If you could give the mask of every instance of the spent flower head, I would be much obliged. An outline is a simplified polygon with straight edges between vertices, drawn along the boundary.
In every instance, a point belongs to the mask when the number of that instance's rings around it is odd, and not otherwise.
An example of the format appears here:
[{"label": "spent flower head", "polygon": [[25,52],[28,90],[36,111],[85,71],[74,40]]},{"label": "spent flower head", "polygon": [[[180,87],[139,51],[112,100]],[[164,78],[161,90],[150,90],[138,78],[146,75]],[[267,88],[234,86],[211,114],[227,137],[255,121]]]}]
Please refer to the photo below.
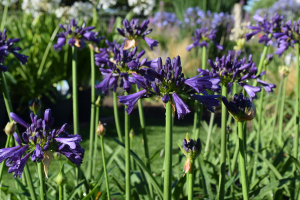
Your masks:
[{"label": "spent flower head", "polygon": [[125,45],[122,47],[126,50],[134,47],[137,46],[138,42],[138,40],[142,39],[146,41],[146,42],[152,51],[154,49],[152,48],[158,45],[158,42],[155,40],[151,39],[147,37],[146,36],[152,32],[152,29],[148,29],[149,20],[145,20],[141,23],[143,24],[139,24],[139,19],[133,19],[129,22],[126,18],[123,22],[123,24],[124,28],[117,28],[118,33],[122,36],[126,38],[125,41]]},{"label": "spent flower head", "polygon": [[[146,98],[155,95],[162,98],[163,103],[171,102],[172,106],[174,104],[176,105],[172,107],[177,110],[178,117],[179,119],[186,114],[190,112],[188,107],[180,97],[181,96],[185,96],[189,98],[193,98],[206,106],[210,111],[214,112],[213,106],[219,106],[219,101],[215,98],[218,98],[218,95],[208,95],[206,90],[217,91],[221,90],[219,84],[221,79],[217,78],[212,78],[208,76],[202,76],[198,75],[192,78],[185,78],[182,72],[182,68],[180,58],[178,55],[177,57],[172,59],[168,58],[163,66],[161,58],[156,59],[147,64],[152,68],[145,68],[146,73],[142,76],[137,74],[133,74],[131,81],[139,86],[142,90],[134,94],[118,97],[120,98],[119,102],[129,106],[127,108],[127,113],[130,114],[136,102],[141,98]],[[200,93],[205,95],[197,95]]]},{"label": "spent flower head", "polygon": [[14,147],[4,148],[0,150],[0,162],[6,161],[6,166],[9,167],[8,173],[14,173],[14,177],[18,177],[21,178],[24,167],[30,157],[33,162],[43,162],[46,176],[50,164],[53,159],[53,151],[64,155],[73,163],[80,166],[82,162],[85,150],[79,144],[82,140],[80,135],[70,135],[65,131],[66,123],[60,129],[56,130],[52,128],[54,120],[51,116],[51,110],[47,109],[44,114],[44,119],[38,119],[38,116],[31,113],[30,116],[31,120],[31,124],[27,123],[17,115],[14,113],[10,113],[11,118],[16,122],[26,128],[26,131],[22,133],[23,142],[17,133],[12,133],[18,145]]}]

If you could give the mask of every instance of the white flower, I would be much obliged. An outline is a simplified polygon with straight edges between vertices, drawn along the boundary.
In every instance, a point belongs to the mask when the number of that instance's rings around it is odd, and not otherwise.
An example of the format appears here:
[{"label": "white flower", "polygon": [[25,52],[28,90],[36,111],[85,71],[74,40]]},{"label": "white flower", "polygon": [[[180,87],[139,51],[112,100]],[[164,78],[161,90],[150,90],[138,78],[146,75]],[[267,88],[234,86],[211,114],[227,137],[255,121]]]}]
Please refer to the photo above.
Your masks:
[{"label": "white flower", "polygon": [[55,12],[56,8],[58,8],[59,4],[60,4],[61,0],[24,0],[22,4],[22,10],[29,14],[32,14],[33,17],[35,17],[41,13],[45,12],[50,14]]},{"label": "white flower", "polygon": [[[9,0],[8,5],[9,6],[10,6],[15,3],[19,1],[20,0]],[[4,7],[6,4],[6,0],[0,0],[1,3]]]},{"label": "white flower", "polygon": [[109,8],[111,6],[116,4],[117,0],[100,0],[98,5],[100,6],[98,7],[102,7],[104,10]]},{"label": "white flower", "polygon": [[87,2],[75,2],[70,8],[67,12],[70,18],[82,18],[82,16],[84,20],[88,20],[88,19],[93,17],[93,5],[91,3]]},{"label": "white flower", "polygon": [[153,9],[155,5],[155,0],[128,0],[129,7],[130,6],[134,6],[133,11],[133,12],[137,14],[141,14],[142,12],[143,11],[144,11],[144,15],[149,15]]}]

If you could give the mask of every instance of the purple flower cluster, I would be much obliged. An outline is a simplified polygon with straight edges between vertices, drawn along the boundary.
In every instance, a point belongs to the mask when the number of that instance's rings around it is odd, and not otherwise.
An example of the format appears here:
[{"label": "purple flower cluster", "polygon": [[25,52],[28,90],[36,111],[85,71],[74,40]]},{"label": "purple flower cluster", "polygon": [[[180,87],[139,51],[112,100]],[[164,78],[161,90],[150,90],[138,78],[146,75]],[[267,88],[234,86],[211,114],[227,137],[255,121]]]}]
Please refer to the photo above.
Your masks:
[{"label": "purple flower cluster", "polygon": [[254,32],[246,34],[246,40],[250,40],[253,36],[261,32],[264,34],[259,38],[259,43],[264,43],[266,46],[274,44],[273,43],[272,38],[273,34],[275,37],[275,34],[281,32],[281,28],[283,21],[284,16],[282,15],[278,15],[276,12],[272,18],[269,21],[266,13],[264,17],[262,17],[257,14],[256,13],[253,17],[254,21],[257,21],[256,26],[249,26],[247,27],[253,31]]},{"label": "purple flower cluster", "polygon": [[240,95],[235,94],[232,101],[228,102],[228,101],[223,95],[222,100],[224,104],[228,110],[229,113],[233,116],[235,120],[240,121],[246,121],[251,120],[255,117],[256,111],[254,104],[252,103],[248,97],[244,97],[242,93],[240,93]]},{"label": "purple flower cluster", "polygon": [[125,41],[124,49],[126,50],[134,47],[137,46],[137,40],[140,39],[144,39],[152,51],[154,49],[152,48],[158,45],[158,42],[155,40],[151,39],[145,36],[152,32],[152,29],[147,30],[148,28],[149,20],[144,20],[140,26],[139,24],[139,20],[137,19],[132,19],[129,23],[127,19],[126,18],[123,22],[124,29],[122,28],[117,28],[118,33],[122,36],[126,38]]},{"label": "purple flower cluster", "polygon": [[[243,87],[250,97],[251,101],[256,98],[257,98],[256,93],[261,91],[261,87],[256,87],[246,84],[247,80],[256,79],[264,75],[265,72],[260,73],[262,74],[257,75],[258,70],[255,66],[255,64],[252,60],[252,55],[248,56],[248,62],[244,56],[241,60],[237,60],[240,55],[240,51],[236,52],[232,51],[229,51],[227,56],[224,55],[221,59],[217,58],[215,62],[209,59],[208,61],[211,67],[212,67],[212,71],[210,72],[207,70],[198,69],[198,73],[208,75],[211,77],[221,77],[221,83],[228,86],[230,92],[232,86],[234,82],[238,83],[239,85]],[[259,81],[259,83],[263,85],[267,92],[271,91],[265,87],[273,88],[277,87],[273,84],[267,84],[269,83]]]},{"label": "purple flower cluster", "polygon": [[104,37],[100,37],[97,32],[90,31],[96,27],[84,27],[86,26],[85,22],[80,28],[78,25],[76,20],[72,19],[70,23],[65,25],[59,24],[60,28],[62,28],[64,32],[60,32],[57,36],[58,40],[57,39],[57,44],[53,45],[53,48],[58,51],[61,51],[62,47],[66,44],[66,40],[68,39],[68,44],[73,47],[74,45],[79,48],[85,48],[86,44],[86,40],[87,41],[94,43],[99,43],[101,39],[105,38]]},{"label": "purple flower cluster", "polygon": [[277,39],[278,47],[276,51],[275,50],[275,54],[277,54],[280,56],[282,55],[284,51],[286,51],[289,47],[289,46],[293,47],[295,43],[299,43],[300,41],[300,30],[299,32],[300,24],[300,20],[292,22],[293,21],[289,20],[282,26],[282,31],[277,33],[274,33],[274,38],[276,38]]},{"label": "purple flower cluster", "polygon": [[164,11],[165,12],[158,12],[154,14],[153,21],[152,21],[155,26],[158,27],[175,26],[180,24],[180,22],[177,18],[175,14],[175,13],[168,12]]},{"label": "purple flower cluster", "polygon": [[[12,39],[7,39],[6,30],[5,28],[2,33],[2,35],[0,31],[0,63],[4,64],[5,58],[9,55],[7,54],[11,53],[23,64],[25,64],[27,62],[28,56],[26,56],[17,52],[18,50],[22,50],[21,49],[20,47],[14,47],[15,43],[16,43],[20,40],[18,38]],[[4,66],[0,64],[0,72],[3,71],[3,72],[7,71],[7,67]]]},{"label": "purple flower cluster", "polygon": [[100,71],[104,77],[103,81],[99,84],[95,86],[97,89],[101,89],[103,93],[107,94],[111,87],[115,92],[117,88],[119,78],[121,78],[120,86],[129,93],[131,89],[131,83],[129,79],[129,76],[134,73],[144,73],[144,68],[140,68],[145,64],[147,60],[146,58],[141,61],[138,60],[144,55],[145,51],[141,51],[140,53],[137,53],[137,46],[131,52],[124,50],[124,42],[119,48],[114,44],[113,54],[113,58],[110,58],[109,53],[110,55],[110,50],[106,49],[99,54],[95,54],[95,62],[97,66],[107,65],[109,69],[99,68]]},{"label": "purple flower cluster", "polygon": [[14,173],[14,177],[18,177],[21,178],[24,167],[29,157],[31,157],[32,162],[40,162],[44,160],[46,153],[57,152],[64,155],[73,163],[80,166],[82,162],[85,150],[81,148],[80,144],[79,144],[82,140],[80,135],[70,135],[65,131],[66,123],[58,130],[52,129],[52,127],[54,120],[51,116],[51,110],[47,109],[44,114],[44,119],[38,119],[38,116],[31,113],[30,116],[31,120],[31,124],[28,124],[22,119],[14,113],[10,113],[11,118],[16,122],[26,128],[26,131],[22,135],[23,143],[17,133],[14,133],[13,135],[18,145],[14,147],[0,149],[0,162],[3,162],[6,158],[6,166],[9,167],[8,173]]},{"label": "purple flower cluster", "polygon": [[[184,78],[182,71],[181,63],[179,55],[178,57],[173,59],[167,58],[165,63],[163,66],[161,58],[151,61],[150,68],[145,68],[146,74],[142,76],[134,74],[130,81],[137,84],[142,90],[136,93],[130,95],[124,96],[120,96],[119,102],[129,106],[127,108],[127,113],[130,114],[136,102],[141,98],[149,97],[155,95],[162,98],[163,103],[172,102],[174,101],[178,116],[179,119],[186,114],[190,112],[188,107],[180,97],[180,95],[192,98],[200,102],[207,107],[210,111],[214,112],[213,106],[218,106],[220,102],[216,99],[220,95],[208,95],[207,90],[216,91],[220,91],[220,85],[219,87],[220,79],[218,78],[212,78],[208,76],[201,76],[199,75],[192,78]],[[202,93],[204,95],[198,95],[198,93]]]},{"label": "purple flower cluster", "polygon": [[222,50],[223,48],[223,46],[219,44],[215,41],[216,35],[217,30],[211,29],[207,28],[209,27],[203,27],[205,28],[197,29],[196,30],[194,34],[194,37],[192,37],[193,43],[186,47],[187,51],[189,51],[193,48],[199,46],[199,47],[203,47],[208,48],[208,45],[211,40],[216,46],[219,50]]}]

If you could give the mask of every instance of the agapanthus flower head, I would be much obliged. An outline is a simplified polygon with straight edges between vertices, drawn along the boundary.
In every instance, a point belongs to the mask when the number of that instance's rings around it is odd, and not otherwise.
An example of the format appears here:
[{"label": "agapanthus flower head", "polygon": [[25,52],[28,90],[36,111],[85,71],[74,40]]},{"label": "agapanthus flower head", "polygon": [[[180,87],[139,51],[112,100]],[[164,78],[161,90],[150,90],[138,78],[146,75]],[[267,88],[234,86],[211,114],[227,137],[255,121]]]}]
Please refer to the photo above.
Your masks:
[{"label": "agapanthus flower head", "polygon": [[264,17],[262,17],[257,14],[256,13],[253,17],[254,21],[256,21],[256,25],[254,26],[248,26],[248,28],[252,30],[252,33],[250,33],[246,34],[246,40],[249,40],[255,35],[262,32],[263,35],[259,38],[259,43],[263,43],[267,46],[273,44],[272,40],[272,36],[277,33],[279,33],[281,32],[281,28],[284,17],[283,15],[278,15],[276,12],[268,21],[268,15],[267,17],[266,13]]},{"label": "agapanthus flower head", "polygon": [[[15,45],[19,40],[18,38],[10,39],[12,38],[7,38],[6,32],[7,32],[5,28],[2,33],[0,31],[0,63],[4,63],[6,57],[11,53],[23,64],[25,64],[28,60],[28,56],[18,53],[19,49],[20,50],[22,49],[19,47],[15,47]],[[4,66],[0,64],[0,72],[3,71],[3,72],[7,71],[7,67]]]},{"label": "agapanthus flower head", "polygon": [[226,107],[228,111],[236,121],[247,121],[251,120],[255,117],[256,111],[256,109],[254,103],[250,101],[251,100],[247,97],[244,97],[242,93],[240,93],[240,95],[235,94],[232,101],[228,102],[228,101],[223,95],[222,99],[223,103]]},{"label": "agapanthus flower head", "polygon": [[87,41],[95,43],[99,43],[102,38],[104,37],[100,37],[97,32],[92,32],[92,30],[96,27],[86,27],[85,23],[82,24],[82,26],[78,26],[77,20],[73,19],[72,19],[69,24],[64,24],[66,25],[59,24],[60,28],[64,30],[58,34],[57,35],[57,44],[53,45],[53,48],[58,51],[60,51],[65,44],[68,39],[68,43],[71,47],[75,46],[79,48],[85,48],[86,44]]},{"label": "agapanthus flower head", "polygon": [[[212,68],[212,72],[209,73],[210,76],[215,77],[221,77],[221,83],[228,86],[230,92],[233,83],[236,83],[243,87],[250,97],[251,101],[256,98],[257,98],[256,93],[261,91],[261,88],[248,85],[247,81],[254,80],[266,74],[263,72],[258,75],[257,76],[258,70],[255,65],[255,64],[252,60],[252,55],[250,55],[247,60],[245,56],[239,60],[240,52],[229,51],[227,57],[225,54],[221,59],[217,58],[215,62],[209,59],[208,62]],[[208,72],[201,69],[197,69],[201,73],[206,73]]]},{"label": "agapanthus flower head", "polygon": [[186,47],[187,51],[190,51],[192,48],[197,47],[203,47],[208,48],[208,43],[212,41],[220,51],[221,50],[223,49],[223,46],[219,44],[215,41],[216,35],[217,30],[215,29],[209,29],[208,27],[204,27],[200,29],[196,29],[194,33],[194,37],[192,37],[193,43]]},{"label": "agapanthus flower head", "polygon": [[184,155],[187,157],[184,168],[185,174],[188,172],[190,172],[193,165],[194,160],[200,155],[201,151],[201,142],[199,138],[197,140],[189,139],[188,132],[185,139],[183,139],[183,147],[179,146]]},{"label": "agapanthus flower head", "polygon": [[[109,60],[112,62],[114,62],[115,57],[114,53],[114,49],[117,48],[118,50],[121,46],[122,45],[118,43],[114,40],[113,42],[109,42],[108,40],[105,40],[105,42],[107,46],[104,48],[100,48],[99,51],[101,53],[95,54],[95,62],[96,66],[104,67],[107,63],[103,63],[103,59]],[[100,59],[101,62],[96,61]],[[101,59],[100,58],[102,58],[102,61]]]},{"label": "agapanthus flower head", "polygon": [[[185,78],[182,72],[181,62],[179,55],[175,58],[171,59],[167,58],[165,63],[163,66],[161,58],[155,59],[151,64],[147,63],[153,68],[145,68],[146,75],[142,76],[135,74],[133,74],[132,82],[138,85],[142,90],[134,94],[129,95],[120,97],[120,102],[126,105],[128,105],[127,110],[128,115],[132,110],[134,105],[139,98],[143,98],[155,95],[162,98],[163,103],[171,102],[172,105],[174,102],[177,113],[179,119],[186,114],[190,112],[188,107],[180,97],[180,96],[184,96],[198,100],[201,103],[208,107],[219,105],[215,99],[220,96],[214,96],[208,95],[206,90],[217,91],[221,90],[219,84],[221,79],[217,78],[212,78],[208,76],[204,76],[198,75],[192,78]],[[205,94],[199,98],[199,93]],[[211,101],[207,100],[210,99]]]},{"label": "agapanthus flower head", "polygon": [[133,48],[136,46],[139,39],[144,39],[152,51],[154,49],[152,48],[158,45],[158,42],[155,40],[151,39],[147,37],[146,36],[152,32],[152,29],[147,30],[148,28],[149,20],[144,20],[140,25],[139,23],[139,19],[133,19],[129,22],[126,18],[123,22],[123,24],[124,28],[117,28],[118,33],[122,36],[126,38],[125,40],[125,44],[123,48],[126,50],[132,48]]},{"label": "agapanthus flower head", "polygon": [[57,152],[64,155],[73,163],[79,166],[81,165],[84,154],[84,149],[82,149],[79,143],[81,142],[81,136],[77,135],[70,135],[65,131],[66,123],[60,129],[56,130],[52,128],[54,120],[51,116],[51,110],[47,109],[44,114],[44,119],[38,119],[38,116],[31,113],[30,116],[31,120],[31,124],[27,123],[17,115],[11,112],[10,115],[13,120],[26,128],[26,131],[22,133],[23,142],[17,133],[14,133],[13,135],[18,145],[14,147],[0,149],[0,162],[6,161],[6,166],[9,167],[9,173],[14,172],[14,177],[20,176],[18,177],[21,178],[24,166],[29,158],[30,157],[33,162],[43,162],[45,166],[45,170],[46,176],[49,165],[53,158],[52,152]]},{"label": "agapanthus flower head", "polygon": [[278,47],[276,51],[275,50],[275,54],[277,54],[280,56],[290,47],[294,47],[294,43],[295,44],[300,42],[300,20],[292,22],[293,21],[289,20],[282,26],[282,31],[277,33],[274,33],[274,38],[276,38],[277,39]]},{"label": "agapanthus flower head", "polygon": [[110,59],[109,57],[97,54],[95,56],[95,63],[99,66],[103,65],[107,65],[108,69],[99,68],[99,69],[104,77],[103,81],[99,84],[95,86],[97,89],[101,89],[103,93],[107,94],[110,88],[113,88],[114,91],[116,91],[118,84],[118,80],[121,79],[119,87],[123,87],[124,91],[130,92],[131,88],[130,75],[134,73],[145,73],[143,67],[143,66],[147,60],[146,58],[141,61],[140,62],[140,58],[144,55],[145,51],[137,52],[137,46],[131,52],[123,49],[124,43],[120,48],[115,47],[113,53],[114,51],[114,58]]}]

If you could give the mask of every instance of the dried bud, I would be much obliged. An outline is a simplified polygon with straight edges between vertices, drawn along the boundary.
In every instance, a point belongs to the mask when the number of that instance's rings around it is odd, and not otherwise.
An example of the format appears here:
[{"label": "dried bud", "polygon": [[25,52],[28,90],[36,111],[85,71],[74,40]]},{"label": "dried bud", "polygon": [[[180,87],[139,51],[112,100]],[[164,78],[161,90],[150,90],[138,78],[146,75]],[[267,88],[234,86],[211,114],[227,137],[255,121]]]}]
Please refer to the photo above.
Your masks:
[{"label": "dried bud", "polygon": [[11,121],[10,123],[9,121],[5,127],[4,131],[7,135],[8,136],[13,134],[16,130],[16,125],[15,121]]},{"label": "dried bud", "polygon": [[104,136],[106,131],[105,127],[103,126],[106,124],[101,124],[100,120],[96,131],[96,132],[98,136]]},{"label": "dried bud", "polygon": [[96,106],[100,107],[101,105],[101,96],[99,95],[95,103],[95,107]]},{"label": "dried bud", "polygon": [[33,100],[32,99],[29,105],[29,108],[32,112],[37,113],[41,108],[41,102],[39,98],[36,99],[35,97]]},{"label": "dried bud", "polygon": [[282,76],[288,76],[289,72],[290,74],[291,68],[290,67],[286,66],[279,66],[279,74]]}]

